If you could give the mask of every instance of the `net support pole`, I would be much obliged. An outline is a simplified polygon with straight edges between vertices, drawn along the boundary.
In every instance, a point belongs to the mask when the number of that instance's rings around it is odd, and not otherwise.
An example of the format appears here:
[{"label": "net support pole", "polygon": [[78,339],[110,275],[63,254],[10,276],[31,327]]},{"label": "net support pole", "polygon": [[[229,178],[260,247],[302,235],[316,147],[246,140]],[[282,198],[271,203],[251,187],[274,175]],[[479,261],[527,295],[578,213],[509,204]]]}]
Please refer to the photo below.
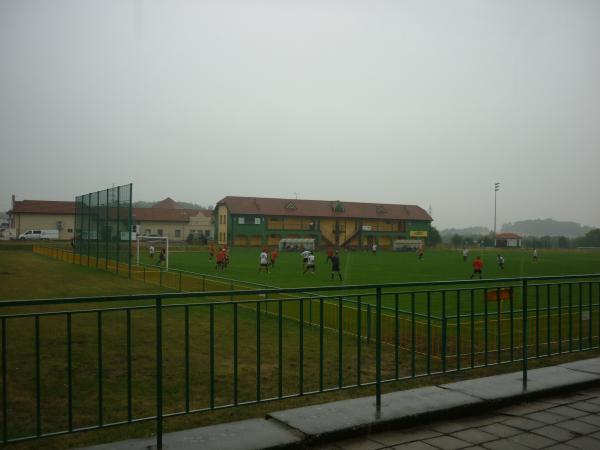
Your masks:
[{"label": "net support pole", "polygon": [[[133,227],[132,221],[133,223],[132,204],[132,185],[130,182],[129,187],[129,202],[128,215],[129,221],[128,219],[129,224],[128,241],[128,278],[131,279],[131,269],[132,259],[131,250],[132,252],[131,243],[132,245],[131,239]],[[136,235],[137,238],[137,232]]]},{"label": "net support pole", "polygon": [[140,264],[140,240],[139,236],[136,235],[136,265],[139,266]]},{"label": "net support pole", "polygon": [[376,419],[381,419],[381,316],[382,308],[381,287],[377,287],[376,290]]},{"label": "net support pole", "polygon": [[522,315],[523,327],[523,333],[522,337],[523,341],[522,350],[523,348],[522,363],[522,377],[523,391],[527,391],[528,354],[528,294],[527,289],[528,291],[527,279],[522,279],[522,307],[523,311]]}]

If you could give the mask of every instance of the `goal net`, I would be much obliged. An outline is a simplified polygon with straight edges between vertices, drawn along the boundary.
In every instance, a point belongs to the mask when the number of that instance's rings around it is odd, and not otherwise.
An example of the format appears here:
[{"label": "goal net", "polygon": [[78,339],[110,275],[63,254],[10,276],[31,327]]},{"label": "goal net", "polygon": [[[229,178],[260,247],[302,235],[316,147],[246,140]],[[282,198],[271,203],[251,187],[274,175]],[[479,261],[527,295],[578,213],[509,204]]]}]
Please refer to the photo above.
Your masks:
[{"label": "goal net", "polygon": [[395,240],[393,243],[393,247],[394,251],[407,252],[415,251],[423,245],[423,241],[418,239],[403,239],[399,240]]},{"label": "goal net", "polygon": [[[142,261],[148,262],[152,265],[159,265],[168,270],[169,266],[169,238],[161,236],[152,236],[138,235],[136,241],[136,259],[138,267]],[[163,249],[165,253],[164,266],[162,263],[160,255]]]},{"label": "goal net", "polygon": [[286,238],[280,240],[279,245],[279,250],[287,250],[291,251],[300,250],[315,250],[315,239],[302,238]]}]

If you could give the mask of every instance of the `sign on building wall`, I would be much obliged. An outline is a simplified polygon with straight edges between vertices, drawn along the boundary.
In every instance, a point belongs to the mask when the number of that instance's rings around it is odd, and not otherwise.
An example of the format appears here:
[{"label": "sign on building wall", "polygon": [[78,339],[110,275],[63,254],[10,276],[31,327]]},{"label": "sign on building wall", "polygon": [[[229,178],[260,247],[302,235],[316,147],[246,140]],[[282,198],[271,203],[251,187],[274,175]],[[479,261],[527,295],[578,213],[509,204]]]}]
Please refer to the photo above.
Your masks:
[{"label": "sign on building wall", "polygon": [[427,238],[428,234],[428,232],[426,231],[410,231],[409,236],[412,238]]}]

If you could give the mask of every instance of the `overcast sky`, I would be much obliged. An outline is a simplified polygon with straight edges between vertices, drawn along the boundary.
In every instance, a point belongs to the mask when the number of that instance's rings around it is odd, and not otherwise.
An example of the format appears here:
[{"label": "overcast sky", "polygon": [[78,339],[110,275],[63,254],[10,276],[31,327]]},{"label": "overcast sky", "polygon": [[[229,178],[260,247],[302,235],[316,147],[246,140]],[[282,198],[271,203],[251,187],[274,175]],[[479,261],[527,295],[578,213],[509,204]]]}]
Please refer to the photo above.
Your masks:
[{"label": "overcast sky", "polygon": [[498,196],[498,224],[521,219],[552,217],[600,227],[600,0],[413,0],[310,1],[88,0],[0,0],[0,211],[9,209],[12,192],[20,199],[70,200],[79,194],[133,181],[134,200],[157,200],[166,197],[208,205],[227,195],[237,195],[415,204],[432,211],[436,227],[493,226],[493,182],[503,183]]}]

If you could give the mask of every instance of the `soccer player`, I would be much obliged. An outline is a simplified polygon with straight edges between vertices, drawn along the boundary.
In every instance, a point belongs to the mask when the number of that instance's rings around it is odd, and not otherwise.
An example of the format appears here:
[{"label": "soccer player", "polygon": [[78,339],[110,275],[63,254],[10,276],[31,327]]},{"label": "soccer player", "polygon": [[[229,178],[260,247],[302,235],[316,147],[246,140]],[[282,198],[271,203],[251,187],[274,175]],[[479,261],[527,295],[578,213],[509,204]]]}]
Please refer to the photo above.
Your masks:
[{"label": "soccer player", "polygon": [[266,249],[263,249],[259,257],[260,260],[259,273],[264,269],[268,275],[269,269],[269,256]]},{"label": "soccer player", "polygon": [[468,258],[469,251],[465,246],[462,251],[463,261],[466,262]]},{"label": "soccer player", "polygon": [[209,256],[208,261],[211,262],[213,261],[214,254],[215,248],[214,249],[214,244],[210,244],[208,248],[209,252]]},{"label": "soccer player", "polygon": [[420,244],[417,250],[418,260],[422,260],[424,256],[424,248],[423,244]]},{"label": "soccer player", "polygon": [[502,255],[498,254],[497,257],[497,261],[499,266],[501,270],[504,270],[505,259],[504,258]]},{"label": "soccer player", "polygon": [[270,256],[271,267],[274,268],[276,261],[279,255],[277,249],[275,249],[271,251]]},{"label": "soccer player", "polygon": [[332,261],[334,253],[333,247],[329,246],[327,249],[327,257],[326,262]]},{"label": "soccer player", "polygon": [[301,254],[303,262],[302,266],[304,270],[305,269],[307,264],[308,258],[311,253],[309,250],[304,250]]},{"label": "soccer player", "polygon": [[538,251],[536,247],[533,251],[533,261],[536,262],[538,261]]},{"label": "soccer player", "polygon": [[155,253],[155,249],[153,245],[150,245],[148,249],[149,253],[149,256],[152,260],[153,258]]},{"label": "soccer player", "polygon": [[483,262],[480,257],[479,255],[475,260],[472,265],[474,270],[472,276],[471,274],[471,279],[477,274],[479,275],[479,279],[482,279],[482,274]]},{"label": "soccer player", "polygon": [[219,269],[223,270],[224,266],[225,253],[225,249],[223,248],[217,253],[216,258],[216,264],[215,269]]},{"label": "soccer player", "polygon": [[342,281],[342,276],[340,270],[340,265],[339,252],[336,250],[334,255],[332,256],[331,261],[331,279],[334,279],[334,274],[337,272],[340,281]]},{"label": "soccer player", "polygon": [[309,250],[309,254],[306,261],[306,265],[304,270],[303,273],[306,273],[309,269],[314,275],[315,271],[315,256]]},{"label": "soccer player", "polygon": [[230,257],[229,250],[227,246],[223,247],[224,255],[222,266],[224,268],[228,267],[230,261]]},{"label": "soccer player", "polygon": [[166,252],[164,248],[160,250],[158,263],[156,264],[159,266],[166,265]]},{"label": "soccer player", "polygon": [[375,255],[376,255],[377,249],[377,244],[375,243],[373,243],[372,248],[372,254]]}]

